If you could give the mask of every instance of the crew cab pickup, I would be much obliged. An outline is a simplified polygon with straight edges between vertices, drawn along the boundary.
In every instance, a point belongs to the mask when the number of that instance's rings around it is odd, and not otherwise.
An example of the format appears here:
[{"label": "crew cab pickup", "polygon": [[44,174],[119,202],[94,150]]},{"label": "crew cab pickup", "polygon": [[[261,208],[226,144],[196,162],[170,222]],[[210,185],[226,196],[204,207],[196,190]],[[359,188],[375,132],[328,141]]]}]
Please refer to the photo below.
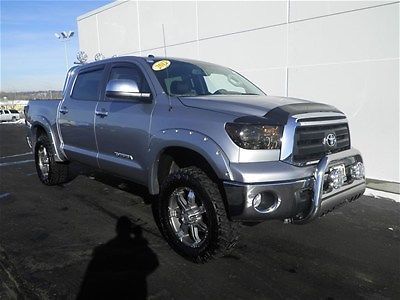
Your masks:
[{"label": "crew cab pickup", "polygon": [[238,238],[238,224],[276,219],[295,224],[306,224],[327,213],[337,206],[359,198],[365,192],[365,180],[363,160],[359,151],[351,147],[348,122],[345,115],[333,106],[292,98],[268,96],[248,80],[233,70],[214,64],[184,59],[127,56],[108,59],[72,67],[67,74],[62,101],[30,101],[26,110],[26,123],[28,127],[28,142],[32,146],[39,178],[45,185],[59,185],[72,179],[69,171],[71,162],[77,162],[145,186],[154,200],[157,222],[165,238],[175,251],[196,261],[205,261],[212,256],[226,253],[234,246]]}]

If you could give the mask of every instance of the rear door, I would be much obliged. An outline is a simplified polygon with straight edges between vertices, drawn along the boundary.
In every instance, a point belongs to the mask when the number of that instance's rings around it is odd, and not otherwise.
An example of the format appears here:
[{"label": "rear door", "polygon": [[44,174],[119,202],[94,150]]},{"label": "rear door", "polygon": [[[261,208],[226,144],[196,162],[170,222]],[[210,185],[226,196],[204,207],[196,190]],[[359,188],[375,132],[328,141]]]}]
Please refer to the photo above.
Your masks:
[{"label": "rear door", "polygon": [[69,159],[79,161],[94,166],[98,166],[97,161],[97,155],[98,151],[96,141],[94,124],[96,107],[101,95],[101,87],[104,83],[105,75],[105,64],[84,69],[79,72],[75,80],[71,93],[64,96],[64,100],[59,107],[59,116],[58,120],[62,139],[62,146],[66,154]]},{"label": "rear door", "polygon": [[[96,121],[96,135],[99,151],[98,160],[100,168],[134,180],[140,183],[147,183],[146,170],[146,156],[148,148],[150,121],[155,101],[143,101],[143,99],[118,99],[105,97],[105,90],[102,94],[104,99],[98,103]],[[140,92],[145,93],[151,93],[150,87],[142,69],[138,64],[132,63],[115,63],[111,65],[107,80],[104,85],[104,91],[108,81],[115,79],[134,79],[138,84]]]}]

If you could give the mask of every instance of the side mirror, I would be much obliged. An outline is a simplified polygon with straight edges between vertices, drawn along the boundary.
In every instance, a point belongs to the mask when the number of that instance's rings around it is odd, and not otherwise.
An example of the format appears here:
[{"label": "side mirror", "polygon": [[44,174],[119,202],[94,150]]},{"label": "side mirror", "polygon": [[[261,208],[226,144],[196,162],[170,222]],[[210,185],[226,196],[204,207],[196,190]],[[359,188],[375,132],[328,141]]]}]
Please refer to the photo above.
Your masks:
[{"label": "side mirror", "polygon": [[138,86],[137,82],[133,80],[123,79],[115,79],[109,81],[106,87],[106,96],[110,98],[131,99],[140,99],[151,100],[151,93],[141,93]]}]

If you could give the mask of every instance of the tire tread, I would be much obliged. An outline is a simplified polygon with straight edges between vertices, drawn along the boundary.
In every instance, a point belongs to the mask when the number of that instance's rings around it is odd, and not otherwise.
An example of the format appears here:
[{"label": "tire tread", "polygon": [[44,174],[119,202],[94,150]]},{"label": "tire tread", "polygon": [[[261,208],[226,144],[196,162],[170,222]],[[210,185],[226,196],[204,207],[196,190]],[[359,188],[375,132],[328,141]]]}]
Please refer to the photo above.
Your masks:
[{"label": "tire tread", "polygon": [[[51,186],[54,185],[59,185],[70,181],[69,170],[68,163],[61,163],[55,161],[55,155],[52,143],[50,141],[47,135],[40,135],[37,140],[35,147],[35,162],[39,177],[43,184]],[[45,180],[41,178],[39,168],[37,161],[37,156],[36,149],[42,143],[48,152],[49,155],[50,165],[49,173],[47,179]]]}]

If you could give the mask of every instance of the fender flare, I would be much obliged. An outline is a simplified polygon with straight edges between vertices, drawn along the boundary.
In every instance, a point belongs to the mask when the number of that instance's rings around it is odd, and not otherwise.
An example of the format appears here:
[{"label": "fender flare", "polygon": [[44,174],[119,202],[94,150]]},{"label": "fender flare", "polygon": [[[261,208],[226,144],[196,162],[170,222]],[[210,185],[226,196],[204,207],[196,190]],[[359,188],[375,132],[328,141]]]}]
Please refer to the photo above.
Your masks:
[{"label": "fender flare", "polygon": [[39,127],[43,128],[48,136],[49,138],[50,136],[52,146],[55,154],[55,160],[59,162],[65,162],[67,159],[60,147],[60,142],[57,134],[52,127],[50,123],[44,116],[40,115],[33,118],[31,118],[30,123],[30,127],[29,125],[30,130],[32,146],[32,149],[34,149],[36,142],[37,132],[37,128]]},{"label": "fender flare", "polygon": [[151,137],[149,145],[149,149],[147,161],[147,165],[149,166],[148,179],[148,186],[150,194],[159,194],[158,173],[158,166],[161,155],[170,147],[179,147],[188,149],[196,152],[202,156],[209,164],[220,179],[225,180],[233,180],[233,176],[229,164],[229,159],[218,144],[207,135],[203,133],[193,130],[176,128],[161,130]]}]

